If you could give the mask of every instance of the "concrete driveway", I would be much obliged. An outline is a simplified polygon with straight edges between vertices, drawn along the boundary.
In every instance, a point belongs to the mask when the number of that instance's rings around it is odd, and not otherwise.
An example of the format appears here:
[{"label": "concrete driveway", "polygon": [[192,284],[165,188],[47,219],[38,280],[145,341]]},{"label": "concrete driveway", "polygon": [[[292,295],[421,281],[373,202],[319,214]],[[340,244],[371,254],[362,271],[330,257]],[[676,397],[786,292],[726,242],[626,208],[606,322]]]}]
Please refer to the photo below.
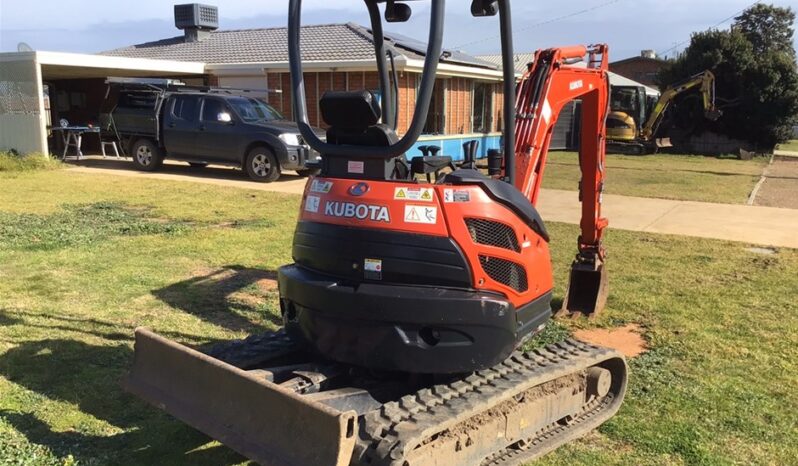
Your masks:
[{"label": "concrete driveway", "polygon": [[130,159],[118,159],[111,157],[104,159],[100,156],[89,156],[80,161],[68,160],[70,167],[68,171],[81,173],[100,174],[130,177],[140,177],[165,180],[197,182],[221,186],[298,194],[302,194],[306,179],[291,171],[285,172],[277,181],[270,183],[263,183],[252,181],[242,170],[220,165],[210,165],[203,168],[191,167],[185,163],[167,160],[158,172],[145,172],[136,169]]}]

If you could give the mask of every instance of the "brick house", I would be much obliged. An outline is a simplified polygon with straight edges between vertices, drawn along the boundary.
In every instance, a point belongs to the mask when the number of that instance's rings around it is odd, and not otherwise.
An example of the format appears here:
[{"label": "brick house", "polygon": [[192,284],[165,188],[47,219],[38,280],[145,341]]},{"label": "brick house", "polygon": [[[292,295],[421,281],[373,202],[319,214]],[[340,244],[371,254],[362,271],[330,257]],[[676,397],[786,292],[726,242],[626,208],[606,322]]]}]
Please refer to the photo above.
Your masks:
[{"label": "brick house", "polygon": [[610,63],[609,68],[612,72],[651,87],[658,88],[655,81],[657,75],[662,68],[666,65],[667,61],[654,57],[641,55]]},{"label": "brick house", "polygon": [[[101,55],[134,58],[205,63],[204,84],[226,87],[269,90],[269,103],[290,119],[292,114],[290,77],[288,71],[287,28],[206,31],[200,35],[186,31],[186,35],[102,52]],[[480,155],[484,156],[488,148],[499,148],[502,123],[502,75],[495,65],[459,52],[447,51],[439,64],[433,100],[419,145],[437,144],[443,147],[443,152],[458,159],[462,157],[462,142],[473,139],[481,140]],[[304,75],[310,123],[322,127],[326,126],[320,116],[318,101],[326,90],[369,89],[380,97],[372,37],[368,28],[353,23],[303,26],[301,35]],[[424,60],[425,44],[400,35],[386,33],[386,50],[393,55],[397,73],[399,109],[397,131],[400,135],[406,131],[411,120]]]}]

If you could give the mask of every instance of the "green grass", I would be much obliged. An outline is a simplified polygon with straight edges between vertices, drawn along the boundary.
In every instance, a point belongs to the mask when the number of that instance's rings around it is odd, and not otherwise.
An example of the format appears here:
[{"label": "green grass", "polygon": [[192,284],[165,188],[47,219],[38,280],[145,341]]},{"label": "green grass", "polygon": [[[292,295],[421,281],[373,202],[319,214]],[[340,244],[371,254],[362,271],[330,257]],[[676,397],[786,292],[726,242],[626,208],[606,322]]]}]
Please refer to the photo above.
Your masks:
[{"label": "green grass", "polygon": [[63,168],[63,163],[55,159],[50,158],[38,153],[23,155],[17,155],[7,152],[0,151],[0,172],[20,172],[38,170],[49,170]]},{"label": "green grass", "polygon": [[[608,154],[605,188],[605,193],[634,196],[722,203],[745,203],[767,162],[765,158],[743,161],[734,159],[670,154],[639,156]],[[543,188],[576,190],[580,176],[577,154],[572,152],[551,152],[543,177]]]},{"label": "green grass", "polygon": [[[245,463],[245,459],[120,390],[119,381],[131,363],[133,328],[144,324],[178,341],[198,345],[277,327],[277,295],[272,282],[277,267],[290,261],[290,243],[300,197],[198,184],[45,172],[9,177],[0,174],[0,208],[5,228],[12,218],[14,232],[0,234],[0,465],[150,465],[212,465]],[[596,432],[542,459],[542,465],[577,465],[790,464],[798,455],[795,413],[798,408],[798,315],[794,312],[798,283],[798,251],[784,249],[769,257],[748,252],[743,244],[610,230],[606,240],[610,255],[611,293],[607,311],[595,321],[566,321],[552,325],[545,338],[556,339],[576,328],[637,323],[644,329],[651,351],[631,361],[630,391],[620,413]],[[576,226],[550,223],[556,283],[555,298],[560,300],[577,233]]]},{"label": "green grass", "polygon": [[798,152],[798,140],[791,140],[787,142],[782,144],[778,145],[777,149],[780,150],[795,152]]}]

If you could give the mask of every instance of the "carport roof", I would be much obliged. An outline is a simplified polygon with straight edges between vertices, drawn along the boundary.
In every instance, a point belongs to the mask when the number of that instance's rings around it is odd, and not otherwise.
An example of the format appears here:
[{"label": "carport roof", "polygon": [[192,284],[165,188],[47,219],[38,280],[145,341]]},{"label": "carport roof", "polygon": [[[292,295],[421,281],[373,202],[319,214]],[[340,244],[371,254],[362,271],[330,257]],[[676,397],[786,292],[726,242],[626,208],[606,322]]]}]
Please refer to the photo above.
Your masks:
[{"label": "carport roof", "polygon": [[197,62],[118,57],[71,53],[42,51],[14,52],[0,54],[0,62],[28,60],[37,62],[41,66],[42,80],[91,78],[105,78],[111,76],[147,77],[200,76],[205,73],[205,64]]}]

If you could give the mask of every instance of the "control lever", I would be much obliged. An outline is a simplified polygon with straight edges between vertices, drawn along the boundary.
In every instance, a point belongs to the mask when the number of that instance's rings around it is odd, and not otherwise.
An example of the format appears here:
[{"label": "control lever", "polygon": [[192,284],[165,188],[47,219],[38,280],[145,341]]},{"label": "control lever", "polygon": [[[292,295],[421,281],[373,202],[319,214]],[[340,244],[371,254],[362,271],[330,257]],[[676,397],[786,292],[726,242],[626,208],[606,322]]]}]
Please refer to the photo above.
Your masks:
[{"label": "control lever", "polygon": [[479,140],[472,140],[463,144],[464,154],[464,160],[462,164],[461,163],[461,168],[472,169],[476,169],[476,155],[479,144]]}]

